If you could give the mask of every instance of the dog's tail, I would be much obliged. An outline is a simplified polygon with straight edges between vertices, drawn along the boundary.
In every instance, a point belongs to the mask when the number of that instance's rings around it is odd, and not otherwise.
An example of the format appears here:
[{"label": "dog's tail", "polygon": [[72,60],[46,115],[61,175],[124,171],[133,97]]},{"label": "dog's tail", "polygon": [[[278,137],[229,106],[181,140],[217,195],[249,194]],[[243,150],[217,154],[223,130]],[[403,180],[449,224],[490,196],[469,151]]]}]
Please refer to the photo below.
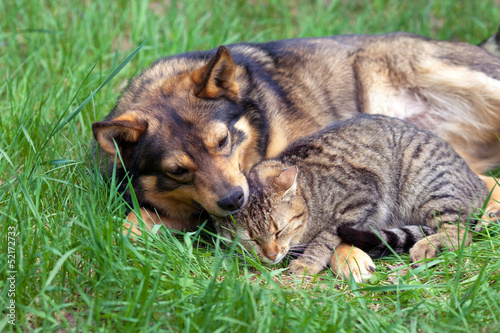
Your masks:
[{"label": "dog's tail", "polygon": [[345,242],[351,244],[365,252],[373,258],[377,258],[392,254],[391,249],[398,254],[408,253],[414,244],[425,237],[437,233],[436,228],[420,225],[410,225],[397,228],[374,231],[366,231],[360,230],[348,225],[340,225],[337,229],[337,235]]},{"label": "dog's tail", "polygon": [[485,40],[479,44],[477,45],[494,55],[500,58],[500,27],[499,29],[496,33]]}]

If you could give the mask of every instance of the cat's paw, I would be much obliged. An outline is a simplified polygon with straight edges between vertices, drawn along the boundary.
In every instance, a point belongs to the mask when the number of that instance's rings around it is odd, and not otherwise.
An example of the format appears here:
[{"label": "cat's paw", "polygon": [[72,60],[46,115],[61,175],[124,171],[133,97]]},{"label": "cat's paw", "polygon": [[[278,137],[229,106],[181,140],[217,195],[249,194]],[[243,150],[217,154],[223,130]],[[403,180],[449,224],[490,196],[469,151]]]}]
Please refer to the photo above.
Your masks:
[{"label": "cat's paw", "polygon": [[431,239],[422,239],[416,243],[410,250],[410,261],[415,264],[412,265],[415,267],[419,266],[420,264],[416,263],[426,259],[435,258],[441,249],[441,245],[437,246],[428,240]]},{"label": "cat's paw", "polygon": [[331,259],[330,266],[333,273],[339,278],[346,279],[350,279],[352,273],[355,283],[360,283],[372,277],[376,269],[373,260],[363,251],[357,248],[342,242],[336,249]]},{"label": "cat's paw", "polygon": [[307,265],[299,260],[292,260],[290,264],[288,269],[288,273],[295,275],[315,274],[319,273],[322,269],[322,267],[317,267],[311,264]]}]

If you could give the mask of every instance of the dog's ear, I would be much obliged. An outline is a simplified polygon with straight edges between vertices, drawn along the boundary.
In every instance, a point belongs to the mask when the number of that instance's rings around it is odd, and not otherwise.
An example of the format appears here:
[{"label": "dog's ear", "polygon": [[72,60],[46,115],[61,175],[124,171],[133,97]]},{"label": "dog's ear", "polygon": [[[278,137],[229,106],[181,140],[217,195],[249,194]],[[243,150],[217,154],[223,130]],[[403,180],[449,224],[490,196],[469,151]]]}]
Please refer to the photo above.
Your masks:
[{"label": "dog's ear", "polygon": [[203,98],[216,98],[226,94],[233,97],[238,97],[239,93],[239,88],[235,80],[235,65],[231,54],[228,48],[224,46],[220,46],[215,55],[207,64],[193,72],[192,77],[193,80],[197,86],[197,90],[195,92],[196,96]]},{"label": "dog's ear", "polygon": [[141,135],[146,131],[148,124],[145,120],[138,119],[134,114],[128,113],[109,121],[105,121],[97,122],[92,125],[92,129],[95,139],[101,148],[106,152],[112,155],[116,154],[117,150],[116,147],[118,146],[121,156],[126,164]]}]

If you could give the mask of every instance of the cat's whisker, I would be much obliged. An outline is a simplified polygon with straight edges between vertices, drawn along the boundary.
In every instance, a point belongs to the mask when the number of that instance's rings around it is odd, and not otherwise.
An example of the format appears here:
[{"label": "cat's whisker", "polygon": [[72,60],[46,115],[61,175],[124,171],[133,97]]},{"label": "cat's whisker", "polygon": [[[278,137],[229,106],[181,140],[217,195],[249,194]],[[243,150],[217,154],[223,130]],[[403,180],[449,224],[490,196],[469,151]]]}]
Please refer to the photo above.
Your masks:
[{"label": "cat's whisker", "polygon": [[328,243],[305,243],[303,244],[290,246],[290,248],[297,247],[306,247],[310,245],[323,245]]},{"label": "cat's whisker", "polygon": [[305,253],[300,253],[288,252],[289,255],[300,257],[306,257],[314,259],[318,259],[317,258],[316,256],[309,255],[303,254]]},{"label": "cat's whisker", "polygon": [[306,248],[311,245],[326,245],[329,243],[305,243],[307,244],[303,244],[290,246],[290,248]]},{"label": "cat's whisker", "polygon": [[[468,216],[475,202],[481,203],[487,194],[485,183],[469,169],[463,168],[464,162],[450,146],[407,123],[383,116],[365,116],[330,128],[297,142],[295,148],[288,150],[270,163],[257,164],[250,173],[258,180],[260,188],[255,189],[258,193],[237,213],[246,218],[247,236],[258,254],[265,262],[277,257],[282,245],[286,243],[290,260],[295,260],[292,271],[300,270],[305,267],[314,272],[324,267],[337,257],[342,256],[364,261],[363,253],[376,257],[389,254],[388,247],[398,253],[410,250],[410,260],[414,262],[435,256],[443,246],[450,247],[460,243],[461,232],[455,224],[461,216]],[[440,182],[415,197],[415,189],[419,189],[438,178]],[[405,176],[387,184],[383,179],[394,179],[393,175],[404,171]],[[436,165],[447,165],[446,172],[437,171]],[[441,230],[436,231],[436,218],[440,219]],[[470,238],[467,233],[463,244],[470,244]],[[359,142],[361,143],[346,146],[345,142]],[[318,162],[321,166],[327,160],[329,165],[318,168]],[[353,216],[357,216],[357,223],[352,223]],[[391,207],[391,215],[387,214],[387,207]],[[270,212],[266,214],[255,213],[262,211]],[[359,251],[347,244],[357,246]],[[343,157],[347,151],[349,159]],[[397,199],[392,193],[398,193]],[[340,239],[345,243],[339,244]]]},{"label": "cat's whisker", "polygon": [[302,246],[304,247],[290,247],[290,250],[294,250],[303,251],[308,247],[306,246]]}]

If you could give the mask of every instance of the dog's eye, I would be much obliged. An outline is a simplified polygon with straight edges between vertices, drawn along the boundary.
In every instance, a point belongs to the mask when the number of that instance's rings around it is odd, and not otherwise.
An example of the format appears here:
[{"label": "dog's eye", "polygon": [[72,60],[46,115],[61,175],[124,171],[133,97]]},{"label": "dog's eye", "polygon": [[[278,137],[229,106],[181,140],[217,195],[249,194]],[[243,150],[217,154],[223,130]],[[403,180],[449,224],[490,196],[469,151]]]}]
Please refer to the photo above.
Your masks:
[{"label": "dog's eye", "polygon": [[175,177],[179,177],[187,175],[190,172],[187,169],[183,168],[179,168],[172,170],[168,171],[169,174]]},{"label": "dog's eye", "polygon": [[221,140],[220,140],[218,144],[219,150],[223,148],[227,145],[228,141],[228,135],[227,135]]}]

